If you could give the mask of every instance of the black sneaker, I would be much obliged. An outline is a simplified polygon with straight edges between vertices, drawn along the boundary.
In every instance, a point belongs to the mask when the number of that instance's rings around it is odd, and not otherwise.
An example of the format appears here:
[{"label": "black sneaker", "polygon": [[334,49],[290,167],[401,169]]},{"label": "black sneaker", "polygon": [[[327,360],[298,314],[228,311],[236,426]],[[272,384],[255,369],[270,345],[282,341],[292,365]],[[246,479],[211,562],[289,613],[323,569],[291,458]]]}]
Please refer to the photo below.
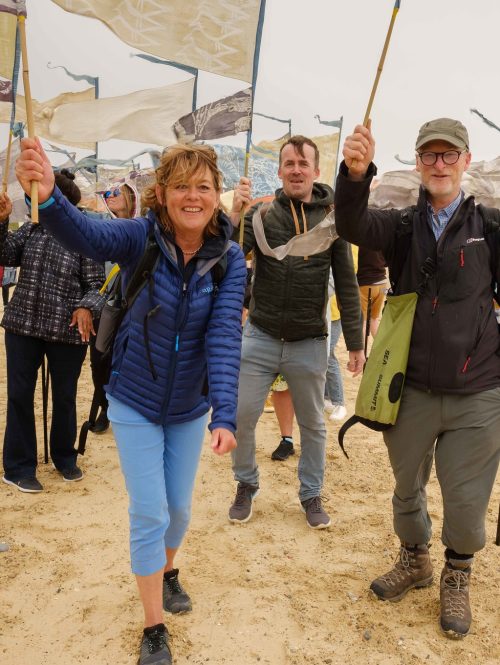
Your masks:
[{"label": "black sneaker", "polygon": [[110,422],[107,416],[107,412],[105,409],[101,409],[100,413],[95,422],[94,426],[89,427],[89,431],[90,431],[96,434],[101,434],[108,430]]},{"label": "black sneaker", "polygon": [[74,482],[79,481],[83,479],[84,475],[82,471],[76,464],[73,468],[69,469],[61,470],[60,472],[63,477],[63,480],[67,482]]},{"label": "black sneaker", "polygon": [[144,629],[140,650],[140,655],[136,665],[172,665],[172,657],[168,642],[169,634],[164,624],[159,624],[152,627]]},{"label": "black sneaker", "polygon": [[15,481],[10,480],[3,476],[3,481],[7,484],[11,485],[15,487],[20,491],[27,493],[38,493],[43,491],[43,487],[36,477],[26,478]]},{"label": "black sneaker", "polygon": [[185,613],[192,610],[192,605],[190,597],[183,588],[178,579],[179,569],[173,569],[163,574],[163,609],[168,612],[173,613]]},{"label": "black sneaker", "polygon": [[277,448],[273,452],[271,456],[272,460],[284,461],[290,456],[296,454],[293,446],[293,442],[289,441],[283,436]]},{"label": "black sneaker", "polygon": [[321,499],[318,495],[309,499],[307,499],[301,502],[302,509],[306,516],[306,520],[309,527],[315,529],[321,529],[328,528],[331,523],[330,517],[323,508]]},{"label": "black sneaker", "polygon": [[237,523],[244,523],[250,520],[252,513],[252,504],[259,491],[259,487],[248,484],[247,483],[239,482],[237,488],[235,499],[229,510],[228,518],[230,522]]}]

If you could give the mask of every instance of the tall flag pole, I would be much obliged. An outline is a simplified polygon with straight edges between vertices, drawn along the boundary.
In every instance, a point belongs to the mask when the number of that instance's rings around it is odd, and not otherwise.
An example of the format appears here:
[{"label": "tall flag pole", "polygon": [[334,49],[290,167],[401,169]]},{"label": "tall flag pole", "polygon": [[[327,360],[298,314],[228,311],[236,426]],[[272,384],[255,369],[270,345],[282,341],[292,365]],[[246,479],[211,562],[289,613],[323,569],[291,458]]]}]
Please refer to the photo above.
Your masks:
[{"label": "tall flag pole", "polygon": [[[25,24],[26,16],[22,15],[18,15],[18,21],[23,67],[23,82],[26,106],[27,122],[28,135],[31,139],[35,137],[35,132],[33,110],[29,74],[26,35]],[[38,183],[35,181],[31,181],[31,219],[33,223],[38,223]]]},{"label": "tall flag pole", "polygon": [[[248,177],[249,163],[252,136],[253,114],[253,108],[254,104],[259,60],[262,34],[266,4],[266,0],[261,0],[256,36],[253,64],[252,85],[252,97],[251,106],[250,125],[247,134],[247,138],[245,154],[244,173],[244,177]],[[244,210],[243,207],[240,216],[239,239],[240,246],[243,247],[244,232]]]},{"label": "tall flag pole", "polygon": [[366,127],[368,123],[379,80],[382,72],[385,59],[392,33],[396,17],[400,7],[401,0],[396,0],[393,10],[389,27],[382,52],[379,62],[376,75],[365,114],[363,124]]},{"label": "tall flag pole", "polygon": [[[9,128],[8,143],[6,153],[2,183],[2,193],[5,194],[7,192],[12,140],[15,134],[16,97],[20,57],[20,40],[18,23],[16,21],[14,60],[13,64],[11,84],[11,98],[12,104]],[[20,3],[12,8],[4,8],[10,13],[26,12],[24,3]]]},{"label": "tall flag pole", "polygon": [[339,156],[340,145],[341,139],[341,135],[343,123],[343,116],[341,116],[339,120],[327,121],[321,120],[320,115],[314,115],[315,119],[317,119],[319,123],[325,125],[335,127],[339,129],[338,141],[336,155],[335,169],[333,183],[335,187],[336,177],[338,172]]},{"label": "tall flag pole", "polygon": [[[94,96],[96,100],[99,99],[99,77],[94,77],[90,75],[84,74],[75,74],[69,71],[65,66],[61,65],[52,65],[50,61],[47,64],[47,68],[51,69],[60,68],[64,70],[67,75],[71,78],[76,81],[85,81],[94,87],[95,92]],[[95,159],[98,160],[98,140],[95,143]],[[96,182],[98,182],[98,172],[96,167]]]}]

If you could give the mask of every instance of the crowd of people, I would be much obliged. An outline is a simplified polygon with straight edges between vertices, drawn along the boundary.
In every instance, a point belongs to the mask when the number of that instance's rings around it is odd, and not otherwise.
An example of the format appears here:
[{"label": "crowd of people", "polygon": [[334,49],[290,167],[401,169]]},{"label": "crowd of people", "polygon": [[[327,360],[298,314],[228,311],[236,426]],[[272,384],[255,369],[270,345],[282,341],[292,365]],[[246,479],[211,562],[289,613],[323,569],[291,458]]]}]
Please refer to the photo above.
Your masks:
[{"label": "crowd of people", "polygon": [[[28,223],[9,233],[10,198],[0,194],[0,264],[19,267],[18,283],[4,313],[7,366],[7,422],[3,450],[4,482],[28,493],[43,491],[36,476],[37,456],[33,407],[37,370],[46,355],[53,388],[53,411],[50,444],[51,459],[65,481],[82,480],[83,473],[76,463],[76,387],[88,343],[101,411],[92,431],[104,432],[110,421],[129,498],[130,558],[145,616],[138,665],[170,665],[172,656],[164,614],[192,611],[193,601],[181,583],[175,558],[189,525],[193,488],[206,427],[210,430],[213,453],[231,454],[236,493],[227,513],[230,523],[242,524],[252,519],[254,501],[261,488],[256,457],[256,427],[271,389],[282,438],[271,458],[283,462],[295,453],[292,430],[295,416],[299,428],[298,495],[308,528],[323,530],[332,525],[322,501],[327,417],[340,422],[346,415],[341,369],[334,353],[342,332],[349,357],[347,368],[355,377],[363,373],[368,335],[375,336],[387,289],[386,266],[391,270],[401,214],[396,210],[378,211],[367,207],[371,180],[375,174],[372,128],[358,125],[345,142],[336,190],[320,182],[319,150],[312,140],[294,135],[281,145],[278,174],[283,184],[272,202],[252,205],[251,181],[243,177],[236,188],[230,213],[221,206],[222,180],[214,150],[206,145],[176,145],[164,151],[153,182],[140,194],[129,181],[112,184],[104,194],[109,218],[96,217],[78,209],[79,193],[69,173],[55,174],[38,139],[24,139],[16,172],[30,210],[31,181],[38,182],[40,224]],[[423,124],[416,141],[416,158],[422,186],[409,231],[408,254],[388,297],[415,291],[424,261],[431,260],[435,269],[418,299],[402,400],[397,422],[383,433],[396,483],[393,497],[394,529],[401,543],[393,569],[372,581],[371,590],[381,600],[400,601],[411,588],[429,586],[434,578],[428,550],[432,536],[425,489],[434,461],[443,499],[445,560],[440,580],[440,627],[450,638],[466,637],[472,621],[469,594],[473,557],[485,544],[485,514],[499,465],[500,341],[493,305],[494,287],[500,280],[499,211],[488,208],[490,240],[485,242],[484,211],[462,193],[460,181],[471,160],[467,130],[460,122],[445,118]],[[92,343],[112,276],[119,270],[122,288],[138,279],[137,271],[151,242],[157,250],[154,266],[138,275],[142,286],[124,308],[114,341],[110,376],[103,379]],[[252,276],[249,290],[245,255],[252,254]],[[247,317],[242,318],[245,291],[249,292]],[[238,245],[239,224],[244,223],[242,248]],[[356,269],[351,244],[358,247]],[[334,218],[339,238],[331,232]]]}]

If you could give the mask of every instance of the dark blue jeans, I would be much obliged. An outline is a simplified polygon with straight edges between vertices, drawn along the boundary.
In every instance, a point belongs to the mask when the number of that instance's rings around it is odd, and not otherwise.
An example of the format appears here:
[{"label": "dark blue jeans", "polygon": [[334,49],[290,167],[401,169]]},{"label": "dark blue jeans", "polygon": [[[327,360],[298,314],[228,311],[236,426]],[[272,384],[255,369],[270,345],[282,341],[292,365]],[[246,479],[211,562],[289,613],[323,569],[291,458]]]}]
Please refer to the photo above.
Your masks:
[{"label": "dark blue jeans", "polygon": [[76,454],[74,447],[77,432],[76,405],[77,384],[87,349],[86,345],[79,345],[50,342],[38,338],[5,332],[5,338],[7,369],[7,415],[3,454],[4,476],[13,481],[35,476],[37,463],[37,445],[34,410],[34,396],[38,372],[44,355],[47,355],[52,392],[52,416],[50,432],[50,456],[57,469],[62,470],[73,468],[76,462]]}]

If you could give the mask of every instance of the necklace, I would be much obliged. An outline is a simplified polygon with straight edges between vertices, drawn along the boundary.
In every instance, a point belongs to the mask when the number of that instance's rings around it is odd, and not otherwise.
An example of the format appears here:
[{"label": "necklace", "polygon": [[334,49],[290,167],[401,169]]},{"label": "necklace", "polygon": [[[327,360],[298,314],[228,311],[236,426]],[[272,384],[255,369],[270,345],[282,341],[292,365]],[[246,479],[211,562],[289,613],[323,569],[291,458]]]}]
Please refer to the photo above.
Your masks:
[{"label": "necklace", "polygon": [[182,253],[185,255],[191,256],[196,254],[201,248],[203,245],[203,241],[198,248],[193,251],[188,251],[184,250],[181,248]]}]

